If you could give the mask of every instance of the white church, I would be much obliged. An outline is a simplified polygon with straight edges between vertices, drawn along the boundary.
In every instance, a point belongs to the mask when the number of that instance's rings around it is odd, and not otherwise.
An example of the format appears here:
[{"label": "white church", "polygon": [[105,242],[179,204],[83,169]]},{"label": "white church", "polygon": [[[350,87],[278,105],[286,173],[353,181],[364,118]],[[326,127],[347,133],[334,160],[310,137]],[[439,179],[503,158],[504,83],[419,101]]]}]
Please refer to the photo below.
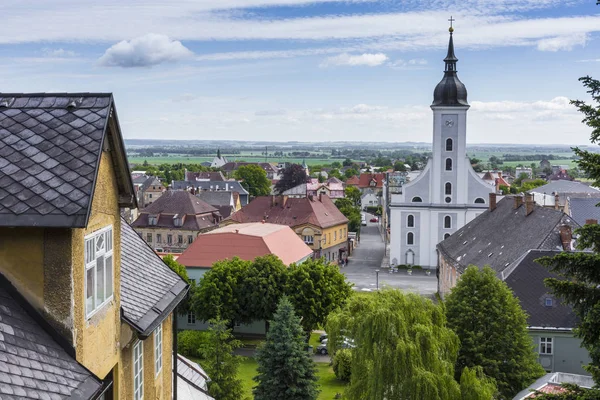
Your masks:
[{"label": "white church", "polygon": [[454,54],[453,31],[451,26],[447,56],[444,60],[445,64],[444,76],[434,91],[434,98],[431,108],[433,112],[433,147],[432,156],[418,177],[403,186],[402,193],[392,195],[390,205],[390,265],[418,265],[424,268],[436,268],[437,264],[436,244],[443,240],[472,220],[486,209],[490,193],[495,191],[495,187],[482,180],[473,169],[466,154],[466,130],[468,105],[466,86],[458,79],[456,65],[458,60]]}]

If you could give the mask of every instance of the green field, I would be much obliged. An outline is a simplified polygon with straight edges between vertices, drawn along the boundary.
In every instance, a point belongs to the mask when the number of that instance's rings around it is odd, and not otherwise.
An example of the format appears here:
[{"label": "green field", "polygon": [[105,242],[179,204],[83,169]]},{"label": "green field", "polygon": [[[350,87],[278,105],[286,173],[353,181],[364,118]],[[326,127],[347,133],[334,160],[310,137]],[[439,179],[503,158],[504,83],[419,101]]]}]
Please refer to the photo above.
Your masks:
[{"label": "green field", "polygon": [[[165,157],[141,157],[136,156],[127,158],[130,164],[142,164],[146,160],[150,165],[171,164],[181,163],[188,164],[199,164],[203,162],[212,161],[214,157],[173,156]],[[336,161],[341,163],[345,160],[342,158],[306,158],[274,157],[269,157],[267,161],[272,163],[285,162],[301,164],[304,159],[308,165],[319,165],[330,164]],[[264,162],[265,160],[264,156],[262,157],[242,156],[239,155],[235,156],[224,156],[230,161]]]},{"label": "green field", "polygon": [[[319,388],[320,392],[318,399],[323,400],[330,400],[334,399],[335,395],[343,392],[346,384],[336,378],[331,367],[330,367],[328,363],[316,363]],[[243,357],[242,361],[239,368],[238,375],[242,380],[244,389],[244,394],[252,399],[252,387],[257,384],[252,379],[256,374],[257,364],[254,358],[248,357]]]}]

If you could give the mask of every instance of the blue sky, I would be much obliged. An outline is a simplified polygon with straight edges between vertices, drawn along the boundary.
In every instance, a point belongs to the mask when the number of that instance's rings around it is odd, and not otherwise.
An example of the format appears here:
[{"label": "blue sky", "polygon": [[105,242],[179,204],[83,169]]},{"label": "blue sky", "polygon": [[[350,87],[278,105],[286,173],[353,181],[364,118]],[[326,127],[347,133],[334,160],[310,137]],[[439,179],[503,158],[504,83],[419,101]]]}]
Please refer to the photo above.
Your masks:
[{"label": "blue sky", "polygon": [[467,134],[469,143],[501,143],[588,144],[589,129],[580,123],[581,117],[568,103],[568,99],[587,97],[577,78],[588,74],[600,79],[600,9],[595,0],[339,0],[321,1],[299,0],[104,0],[100,2],[87,0],[25,0],[0,3],[0,45],[1,91],[6,92],[92,91],[113,92],[125,138],[337,141],[432,141],[431,105],[433,88],[441,78],[448,37],[448,17],[456,18],[454,35],[459,75],[469,91],[470,110]]}]

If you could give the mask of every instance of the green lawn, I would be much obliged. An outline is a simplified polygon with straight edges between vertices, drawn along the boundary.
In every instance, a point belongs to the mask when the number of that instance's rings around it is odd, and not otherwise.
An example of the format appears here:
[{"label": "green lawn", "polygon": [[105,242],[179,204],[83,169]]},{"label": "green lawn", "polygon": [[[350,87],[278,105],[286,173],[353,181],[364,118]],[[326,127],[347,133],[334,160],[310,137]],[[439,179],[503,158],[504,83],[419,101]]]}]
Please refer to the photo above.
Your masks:
[{"label": "green lawn", "polygon": [[[318,381],[320,392],[318,399],[323,400],[332,400],[337,393],[341,393],[344,391],[345,383],[337,379],[328,363],[316,363],[317,369]],[[252,379],[256,374],[257,364],[254,358],[247,357],[243,357],[242,361],[239,368],[238,374],[243,383],[245,395],[252,398],[252,387],[256,384]]]}]

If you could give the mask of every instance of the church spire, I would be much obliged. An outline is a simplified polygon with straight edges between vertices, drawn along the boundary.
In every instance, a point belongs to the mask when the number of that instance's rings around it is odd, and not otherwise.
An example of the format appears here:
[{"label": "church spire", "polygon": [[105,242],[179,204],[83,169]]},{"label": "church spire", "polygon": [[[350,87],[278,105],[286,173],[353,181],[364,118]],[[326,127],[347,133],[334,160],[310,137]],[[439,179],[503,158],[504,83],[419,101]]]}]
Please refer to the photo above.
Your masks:
[{"label": "church spire", "polygon": [[444,76],[440,82],[436,87],[434,91],[434,97],[433,106],[468,106],[466,89],[464,85],[459,79],[456,72],[456,64],[458,60],[454,52],[453,34],[454,30],[452,26],[453,19],[452,16],[449,20],[451,24],[449,31],[450,35],[447,54],[444,60],[445,66]]}]

